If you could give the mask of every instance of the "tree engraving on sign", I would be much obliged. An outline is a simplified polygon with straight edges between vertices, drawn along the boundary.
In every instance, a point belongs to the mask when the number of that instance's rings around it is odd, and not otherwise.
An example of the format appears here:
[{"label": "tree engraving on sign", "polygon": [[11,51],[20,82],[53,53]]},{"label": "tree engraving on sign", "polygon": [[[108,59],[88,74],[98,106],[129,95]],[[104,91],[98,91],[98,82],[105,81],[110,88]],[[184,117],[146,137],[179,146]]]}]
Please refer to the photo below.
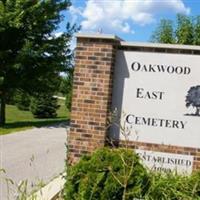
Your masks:
[{"label": "tree engraving on sign", "polygon": [[185,115],[198,116],[200,117],[200,85],[196,86],[194,86],[190,88],[187,94],[186,99],[186,107],[190,107],[191,106],[195,108],[196,109],[195,113],[189,114],[187,114]]}]

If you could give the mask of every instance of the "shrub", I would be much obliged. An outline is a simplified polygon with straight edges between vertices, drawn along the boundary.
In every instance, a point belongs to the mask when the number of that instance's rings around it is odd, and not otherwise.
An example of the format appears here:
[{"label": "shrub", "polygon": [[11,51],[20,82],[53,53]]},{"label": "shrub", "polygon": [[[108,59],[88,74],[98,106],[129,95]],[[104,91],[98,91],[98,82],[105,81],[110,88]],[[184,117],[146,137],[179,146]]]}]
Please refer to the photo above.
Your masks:
[{"label": "shrub", "polygon": [[152,173],[152,182],[145,196],[145,200],[200,200],[200,173],[198,172],[197,172],[190,176],[188,176],[178,175],[173,173],[161,174],[156,173]]},{"label": "shrub", "polygon": [[67,200],[121,200],[119,199],[128,200],[133,200],[133,198],[139,198],[143,196],[148,187],[149,183],[149,178],[146,169],[140,164],[138,156],[131,150],[123,149],[114,149],[104,148],[99,150],[98,150],[91,156],[85,156],[81,159],[79,163],[72,167],[70,167],[67,173],[67,180],[64,189],[64,199]]},{"label": "shrub", "polygon": [[33,114],[35,118],[53,118],[57,116],[56,110],[60,107],[59,106],[57,103],[57,99],[52,96],[52,94],[41,94],[34,97],[32,97],[31,102],[30,108],[32,113]]},{"label": "shrub", "polygon": [[15,104],[18,108],[20,110],[29,110],[30,102],[30,96],[26,93],[22,91],[16,91],[14,96],[14,100]]},{"label": "shrub", "polygon": [[82,157],[80,161],[75,165],[68,168],[65,186],[63,193],[64,200],[134,200],[138,199],[145,200],[200,200],[200,171],[194,173],[190,176],[179,175],[174,172],[168,173],[159,173],[151,171],[147,171],[140,163],[138,156],[131,150],[119,148],[120,149],[113,149],[103,148],[98,150],[92,155]]}]

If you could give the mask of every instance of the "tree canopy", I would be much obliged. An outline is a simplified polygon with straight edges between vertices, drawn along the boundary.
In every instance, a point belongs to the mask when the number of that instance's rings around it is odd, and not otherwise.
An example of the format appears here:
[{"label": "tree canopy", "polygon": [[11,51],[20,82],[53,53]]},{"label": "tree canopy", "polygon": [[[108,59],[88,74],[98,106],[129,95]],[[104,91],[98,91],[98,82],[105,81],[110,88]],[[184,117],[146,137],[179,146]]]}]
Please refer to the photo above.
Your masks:
[{"label": "tree canopy", "polygon": [[162,19],[159,24],[156,30],[153,34],[151,39],[153,42],[164,43],[175,43],[174,37],[173,22],[170,20]]},{"label": "tree canopy", "polygon": [[151,41],[154,42],[162,43],[177,44],[196,45],[200,45],[200,16],[192,17],[191,17],[184,15],[178,14],[176,19],[176,23],[171,20],[166,19],[162,19],[153,33],[151,37]]},{"label": "tree canopy", "polygon": [[5,120],[5,105],[6,97],[11,92],[16,89],[25,91],[30,93],[56,90],[54,89],[59,86],[59,76],[60,72],[66,72],[69,68],[72,55],[71,51],[69,47],[69,43],[73,34],[77,29],[76,25],[71,25],[67,23],[65,31],[59,36],[55,36],[55,32],[58,28],[61,21],[64,19],[60,12],[69,8],[71,4],[69,0],[23,0],[0,0],[0,61],[0,98],[1,102],[0,111],[0,124],[4,124]]}]

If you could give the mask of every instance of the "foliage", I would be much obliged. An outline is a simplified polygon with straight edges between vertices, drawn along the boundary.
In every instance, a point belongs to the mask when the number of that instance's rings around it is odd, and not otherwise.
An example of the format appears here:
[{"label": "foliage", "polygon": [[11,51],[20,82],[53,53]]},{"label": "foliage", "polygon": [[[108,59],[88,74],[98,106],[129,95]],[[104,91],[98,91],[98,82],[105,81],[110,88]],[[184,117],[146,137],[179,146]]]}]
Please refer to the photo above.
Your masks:
[{"label": "foliage", "polygon": [[65,83],[67,93],[66,94],[66,98],[65,103],[66,107],[70,112],[71,110],[72,95],[73,81],[73,73],[74,71],[72,67],[71,70],[68,72],[70,72],[67,77],[66,80],[66,85]]},{"label": "foliage", "polygon": [[72,87],[66,95],[65,105],[68,110],[71,111],[71,107],[72,103],[71,105],[72,101]]},{"label": "foliage", "polygon": [[18,108],[20,110],[25,110],[23,111],[28,110],[29,110],[30,102],[30,96],[26,93],[22,91],[17,91],[14,96],[14,100],[15,104]]},{"label": "foliage", "polygon": [[10,92],[6,97],[6,103],[10,105],[15,105],[15,99],[14,98],[16,91],[12,90],[14,91],[10,91]]},{"label": "foliage", "polygon": [[186,105],[187,107],[192,106],[196,108],[196,112],[195,115],[200,115],[200,85],[196,86],[190,88],[186,97]]},{"label": "foliage", "polygon": [[76,165],[68,167],[65,186],[64,188],[63,195],[65,200],[131,200],[135,199],[150,200],[200,200],[200,171],[194,172],[191,176],[183,175],[179,175],[174,172],[166,173],[160,173],[146,170],[140,163],[140,160],[136,154],[130,149],[122,149],[124,148],[114,149],[103,148],[98,150],[90,156],[84,156]]},{"label": "foliage", "polygon": [[194,44],[196,45],[200,45],[200,16],[197,16],[195,21],[194,32]]},{"label": "foliage", "polygon": [[19,110],[16,106],[12,105],[7,105],[7,110],[6,114],[7,118],[7,122],[5,126],[1,128],[0,129],[0,135],[12,133],[14,133],[25,130],[30,129],[34,127],[40,127],[48,125],[61,123],[65,122],[66,123],[69,118],[69,112],[66,108],[64,104],[64,100],[58,100],[58,104],[60,105],[59,109],[57,111],[57,117],[55,118],[48,118],[42,119],[34,118],[31,112],[29,111],[25,111]]},{"label": "foliage", "polygon": [[42,93],[44,94],[39,94],[36,96],[31,98],[31,100],[30,109],[35,118],[55,118],[57,115],[56,111],[59,107],[59,105],[57,103],[57,99],[53,97],[54,96],[50,93]]},{"label": "foliage", "polygon": [[153,33],[152,38],[152,42],[165,43],[173,43],[175,42],[174,38],[173,23],[171,20],[168,20],[162,19],[155,32]]},{"label": "foliage", "polygon": [[62,77],[61,76],[61,81],[59,89],[60,93],[64,96],[65,96],[67,92],[71,90],[73,78],[73,68],[70,68],[67,75],[66,75]]},{"label": "foliage", "polygon": [[183,176],[172,173],[164,174],[155,173],[151,172],[151,180],[152,178],[151,184],[146,194],[144,199],[147,200],[196,200],[200,200],[200,173],[198,172],[195,173],[191,176]]},{"label": "foliage", "polygon": [[179,44],[196,45],[200,45],[200,16],[195,17],[191,17],[179,14],[178,13],[177,18],[175,23],[170,20],[162,19],[153,33],[151,39],[152,42],[167,43]]},{"label": "foliage", "polygon": [[91,156],[86,156],[82,158],[80,162],[76,165],[70,168],[67,174],[67,180],[64,189],[64,200],[95,200],[99,199],[104,200],[109,200],[124,199],[131,200],[135,197],[140,198],[145,192],[148,187],[149,181],[145,168],[140,164],[138,156],[131,150],[123,149],[114,149],[105,148],[98,150]]},{"label": "foliage", "polygon": [[72,53],[69,48],[69,43],[73,34],[78,28],[74,25],[72,26],[68,23],[63,34],[55,36],[55,32],[58,28],[61,21],[63,20],[62,11],[68,9],[71,4],[69,0],[57,0],[53,1],[49,0],[25,0],[0,0],[0,61],[1,59],[0,68],[0,97],[1,101],[0,110],[0,124],[5,124],[5,109],[6,99],[10,92],[17,89],[26,91],[32,95],[34,93],[38,93],[46,91],[50,91],[52,92],[58,88],[60,80],[59,77],[61,72],[67,72],[71,64]]},{"label": "foliage", "polygon": [[178,15],[177,18],[177,26],[176,31],[177,43],[180,44],[193,44],[194,42],[194,36],[193,38],[194,34],[193,25],[192,19],[186,16],[182,15]]},{"label": "foliage", "polygon": [[73,68],[70,68],[69,72],[68,72],[67,76],[63,77],[62,78],[59,91],[63,94],[64,97],[65,95],[66,99],[65,104],[67,109],[70,110],[71,110],[72,93],[73,75]]}]

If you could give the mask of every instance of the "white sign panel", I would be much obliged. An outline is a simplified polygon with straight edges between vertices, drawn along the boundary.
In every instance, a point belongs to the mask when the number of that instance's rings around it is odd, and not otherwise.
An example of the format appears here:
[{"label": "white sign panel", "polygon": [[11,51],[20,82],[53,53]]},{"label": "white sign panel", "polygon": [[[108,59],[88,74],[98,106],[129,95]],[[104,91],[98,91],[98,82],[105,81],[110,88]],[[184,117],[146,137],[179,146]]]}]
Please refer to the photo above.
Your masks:
[{"label": "white sign panel", "polygon": [[[114,76],[113,104],[113,108],[117,108],[120,113],[123,113],[121,123],[125,122],[133,131],[129,136],[129,140],[136,140],[136,137],[134,133],[137,133],[137,141],[144,142],[179,146],[200,148],[200,55],[195,55],[156,53],[139,52],[123,51],[121,50],[117,52]],[[120,139],[124,139],[122,135],[118,135]]]},{"label": "white sign panel", "polygon": [[157,152],[151,151],[141,150],[137,149],[136,152],[142,160],[143,164],[151,170],[161,172],[172,172],[174,171],[181,174],[190,174],[192,173],[193,161],[193,156],[176,154],[168,153]]}]

